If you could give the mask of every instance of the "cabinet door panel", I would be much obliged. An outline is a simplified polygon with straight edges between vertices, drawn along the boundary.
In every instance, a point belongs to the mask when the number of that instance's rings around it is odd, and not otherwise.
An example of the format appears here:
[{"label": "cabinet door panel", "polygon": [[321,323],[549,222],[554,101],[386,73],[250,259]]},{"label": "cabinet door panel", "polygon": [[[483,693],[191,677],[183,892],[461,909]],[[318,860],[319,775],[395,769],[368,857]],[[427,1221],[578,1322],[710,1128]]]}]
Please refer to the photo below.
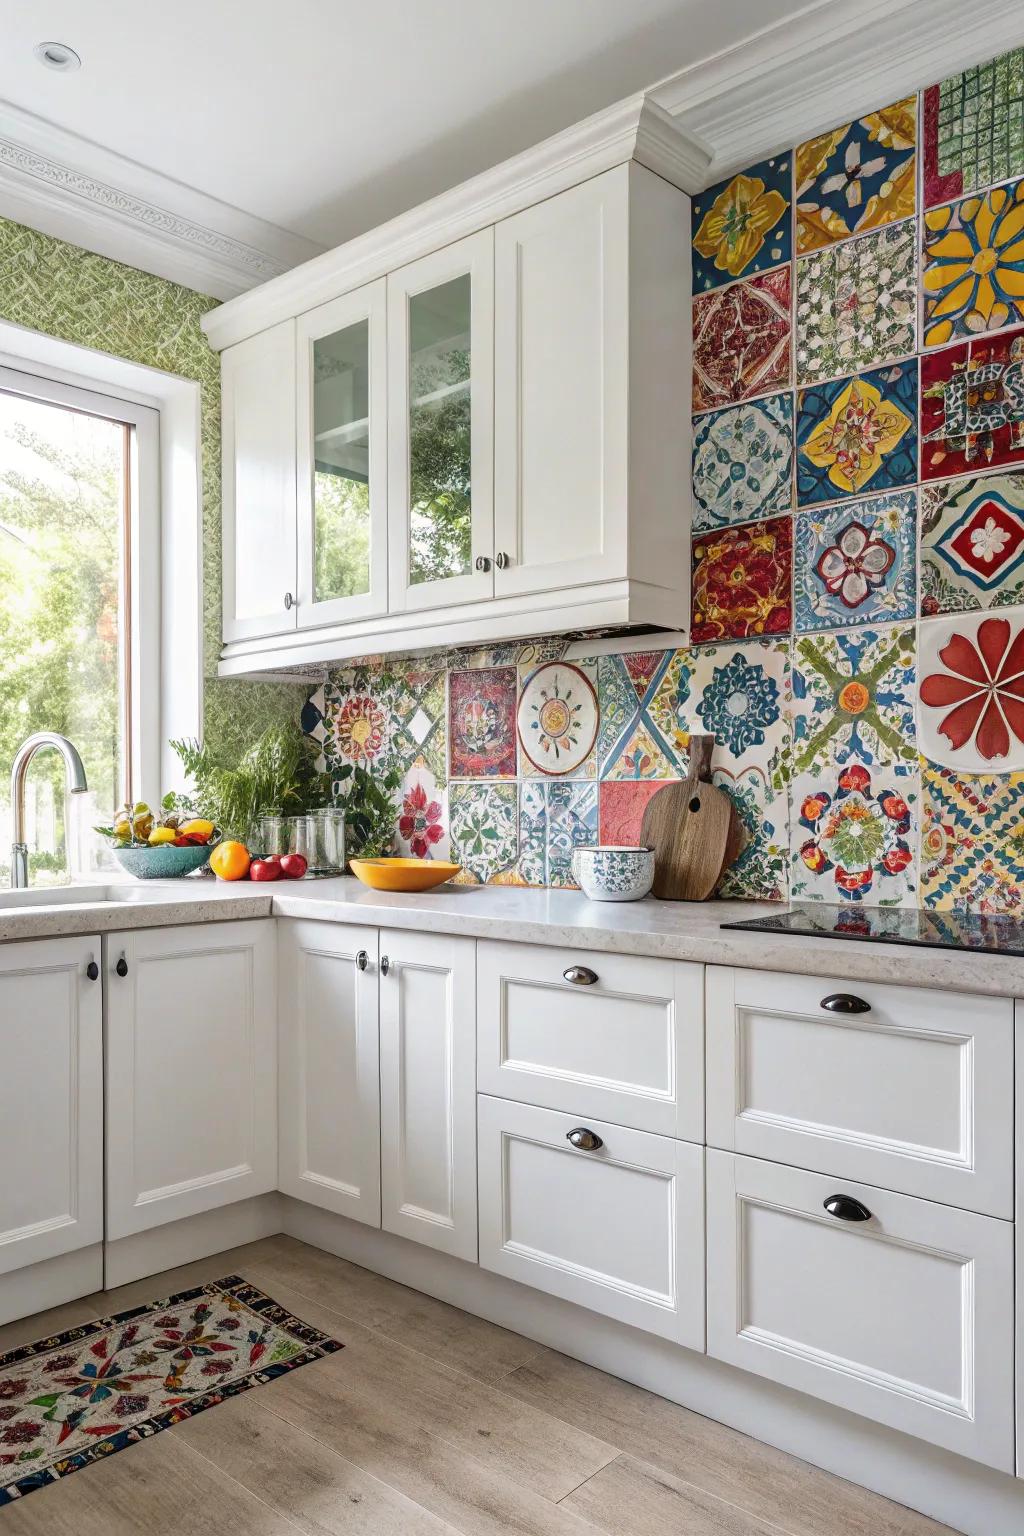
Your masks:
[{"label": "cabinet door panel", "polygon": [[388,397],[389,607],[391,611],[420,609],[491,597],[494,589],[490,564],[493,553],[493,230],[486,229],[388,275]]},{"label": "cabinet door panel", "polygon": [[[111,936],[105,941],[108,1000],[107,1029],[107,1236],[114,1239],[277,1188],[276,1024],[276,947],[274,922],[258,920],[161,929]],[[115,969],[121,956],[128,967],[124,978]]]},{"label": "cabinet door panel", "polygon": [[[708,1273],[715,1278],[708,1295],[708,1352],[713,1356],[1000,1469],[1013,1469],[1013,1229],[1010,1223],[851,1182],[708,1149]],[[838,1194],[856,1201],[870,1214],[861,1220],[839,1219],[826,1211],[825,1202]]]},{"label": "cabinet door panel", "polygon": [[[851,1178],[1005,1218],[1012,1217],[1013,1018],[1010,1000],[920,989],[718,967],[708,967],[708,1142],[723,1148]],[[835,1013],[823,1005],[832,997],[853,992],[863,1007],[858,1013]]]},{"label": "cabinet door panel", "polygon": [[299,317],[297,324],[297,469],[298,629],[380,615],[387,611],[387,488],[386,279],[381,279]]},{"label": "cabinet door panel", "polygon": [[223,634],[225,642],[281,633],[295,629],[297,608],[286,604],[286,593],[293,599],[296,591],[295,321],[289,320],[223,351],[222,360],[223,566]]},{"label": "cabinet door panel", "polygon": [[627,539],[628,239],[628,167],[623,165],[497,224],[495,239],[495,547],[510,558],[494,575],[497,596],[548,590],[626,576]]},{"label": "cabinet door panel", "polygon": [[475,1085],[475,943],[470,939],[383,930],[380,937],[381,1131],[382,1220],[384,1229],[474,1262],[477,1256]]},{"label": "cabinet door panel", "polygon": [[[380,1154],[377,929],[282,919],[278,921],[280,973],[279,1036],[280,1124],[279,1186],[284,1193],[379,1228],[380,1224]],[[357,957],[366,956],[361,969]]]},{"label": "cabinet door panel", "polygon": [[[483,1267],[701,1351],[704,1347],[704,1230],[703,1147],[632,1130],[575,1114],[478,1096],[480,1177],[480,1262]],[[582,1128],[601,1138],[596,1150],[576,1150],[567,1137]]]},{"label": "cabinet door panel", "polygon": [[101,1241],[103,1236],[102,1185],[102,983],[88,980],[85,967],[100,960],[100,941],[89,937],[0,946],[0,1165],[5,1170],[0,1182],[0,1275]]}]

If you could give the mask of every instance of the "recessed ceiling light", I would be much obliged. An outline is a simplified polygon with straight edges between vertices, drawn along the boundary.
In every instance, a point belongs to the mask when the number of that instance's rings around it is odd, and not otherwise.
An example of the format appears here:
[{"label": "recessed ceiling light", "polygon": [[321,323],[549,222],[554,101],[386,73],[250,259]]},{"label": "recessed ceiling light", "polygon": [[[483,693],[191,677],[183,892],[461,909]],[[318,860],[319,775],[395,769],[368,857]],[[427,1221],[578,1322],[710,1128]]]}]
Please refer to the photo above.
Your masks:
[{"label": "recessed ceiling light", "polygon": [[77,52],[66,44],[54,41],[45,41],[36,45],[33,51],[36,58],[45,66],[56,71],[67,72],[75,71],[81,67],[81,59]]}]

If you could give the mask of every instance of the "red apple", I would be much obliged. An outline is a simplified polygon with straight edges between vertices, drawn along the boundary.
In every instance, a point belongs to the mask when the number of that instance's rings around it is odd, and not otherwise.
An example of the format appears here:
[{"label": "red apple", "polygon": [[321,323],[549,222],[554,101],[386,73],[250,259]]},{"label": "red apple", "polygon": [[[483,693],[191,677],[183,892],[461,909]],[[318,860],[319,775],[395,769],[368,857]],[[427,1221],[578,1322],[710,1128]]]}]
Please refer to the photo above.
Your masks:
[{"label": "red apple", "polygon": [[289,853],[279,858],[280,873],[286,878],[293,879],[301,879],[307,871],[307,859],[299,853]]},{"label": "red apple", "polygon": [[270,881],[278,879],[281,873],[280,863],[275,860],[265,859],[254,859],[250,866],[249,876],[252,881]]}]

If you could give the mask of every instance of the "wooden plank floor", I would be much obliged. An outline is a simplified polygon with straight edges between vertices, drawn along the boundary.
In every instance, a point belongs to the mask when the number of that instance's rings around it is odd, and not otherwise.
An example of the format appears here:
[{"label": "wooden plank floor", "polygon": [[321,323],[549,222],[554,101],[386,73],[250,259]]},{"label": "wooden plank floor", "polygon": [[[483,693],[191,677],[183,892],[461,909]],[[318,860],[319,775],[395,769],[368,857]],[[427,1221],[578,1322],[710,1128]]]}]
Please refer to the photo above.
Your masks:
[{"label": "wooden plank floor", "polygon": [[325,1536],[594,1536],[950,1536],[948,1528],[637,1388],[468,1314],[291,1239],[278,1236],[0,1328],[0,1352],[84,1321],[238,1271],[298,1316],[346,1343],[343,1351],[229,1401],[6,1508],[2,1516],[2,1536]]}]

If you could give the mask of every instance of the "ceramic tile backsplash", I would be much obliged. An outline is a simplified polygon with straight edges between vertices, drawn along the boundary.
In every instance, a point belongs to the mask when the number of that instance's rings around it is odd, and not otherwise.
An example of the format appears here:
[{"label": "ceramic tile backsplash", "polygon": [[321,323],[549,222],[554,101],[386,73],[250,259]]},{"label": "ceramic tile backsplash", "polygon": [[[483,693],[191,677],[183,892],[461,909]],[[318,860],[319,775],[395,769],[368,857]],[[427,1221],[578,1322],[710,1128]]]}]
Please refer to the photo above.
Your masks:
[{"label": "ceramic tile backsplash", "polygon": [[591,841],[637,843],[650,797],[686,771],[692,732],[714,735],[713,778],[735,800],[748,842],[720,888],[724,896],[1021,911],[1024,898],[1024,49],[848,123],[711,187],[693,200],[693,645],[586,655],[585,644],[546,639],[338,673],[305,713],[330,765],[358,751],[400,769],[398,847],[422,856],[459,859],[466,880],[567,885],[574,846]]}]

